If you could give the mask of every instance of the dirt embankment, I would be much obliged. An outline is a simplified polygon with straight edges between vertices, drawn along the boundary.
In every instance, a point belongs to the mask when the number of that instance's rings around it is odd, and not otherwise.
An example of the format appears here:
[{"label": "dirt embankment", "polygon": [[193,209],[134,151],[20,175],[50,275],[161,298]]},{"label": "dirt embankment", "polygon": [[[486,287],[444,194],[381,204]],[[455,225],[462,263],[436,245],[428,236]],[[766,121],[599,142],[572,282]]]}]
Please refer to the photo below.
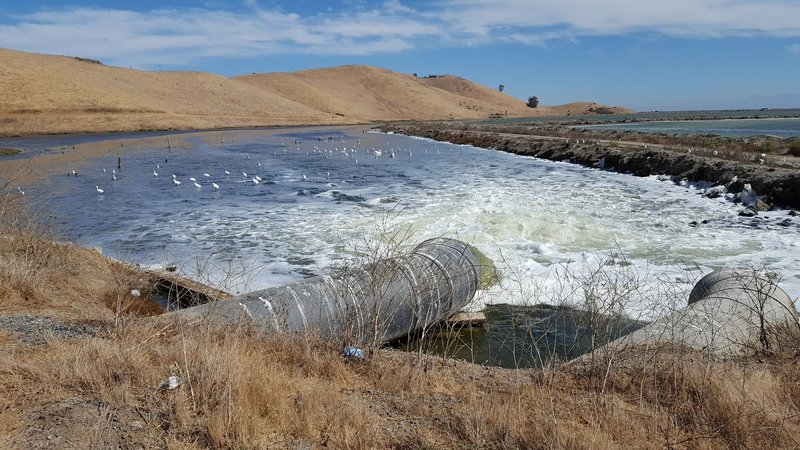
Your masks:
[{"label": "dirt embankment", "polygon": [[[765,203],[778,207],[800,209],[800,173],[794,165],[773,163],[763,159],[756,163],[748,163],[746,158],[729,158],[726,153],[717,151],[701,152],[661,145],[603,139],[575,139],[552,136],[540,136],[479,130],[467,130],[438,123],[425,124],[394,124],[381,126],[381,130],[460,144],[467,144],[485,148],[491,148],[515,154],[537,157],[554,161],[566,161],[586,166],[633,174],[638,176],[667,175],[695,182],[707,181],[715,185],[722,185],[730,192],[740,192],[748,183],[758,195],[763,195]],[[718,157],[704,156],[698,153],[718,154]]]}]

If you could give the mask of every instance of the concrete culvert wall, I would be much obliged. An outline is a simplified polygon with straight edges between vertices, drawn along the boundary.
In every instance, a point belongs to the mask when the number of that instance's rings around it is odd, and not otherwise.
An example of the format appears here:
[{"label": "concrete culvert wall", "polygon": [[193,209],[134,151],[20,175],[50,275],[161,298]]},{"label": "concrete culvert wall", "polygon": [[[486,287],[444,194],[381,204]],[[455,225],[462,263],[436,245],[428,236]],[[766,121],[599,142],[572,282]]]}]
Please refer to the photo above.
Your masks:
[{"label": "concrete culvert wall", "polygon": [[453,239],[438,238],[422,242],[409,255],[381,260],[375,263],[342,271],[338,275],[314,277],[283,286],[260,290],[226,300],[206,304],[170,313],[191,320],[208,320],[221,324],[232,324],[251,321],[268,332],[314,332],[352,344],[387,342],[417,331],[424,327],[447,318],[467,305],[474,297],[481,275],[480,261],[467,244]]},{"label": "concrete culvert wall", "polygon": [[742,356],[778,348],[776,337],[782,329],[798,326],[796,306],[792,300],[765,272],[748,269],[738,270],[728,270],[711,271],[698,282],[690,293],[687,308],[672,313],[632,333],[595,350],[601,354],[616,351],[623,347],[657,344],[675,344],[682,345],[717,356]]}]

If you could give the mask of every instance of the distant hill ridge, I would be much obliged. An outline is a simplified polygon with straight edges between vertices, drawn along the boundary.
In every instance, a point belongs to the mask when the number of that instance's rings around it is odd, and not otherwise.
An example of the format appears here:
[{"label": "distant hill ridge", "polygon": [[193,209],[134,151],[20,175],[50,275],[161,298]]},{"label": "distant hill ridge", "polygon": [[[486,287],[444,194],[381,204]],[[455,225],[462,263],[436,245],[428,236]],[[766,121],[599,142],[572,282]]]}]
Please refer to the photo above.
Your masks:
[{"label": "distant hill ridge", "polygon": [[314,124],[347,124],[397,120],[472,119],[499,116],[517,117],[566,114],[586,114],[601,109],[622,113],[628,110],[589,103],[578,103],[556,107],[540,106],[532,110],[522,101],[486,87],[452,75],[420,78],[371,66],[343,66],[294,72],[257,74],[229,78],[208,73],[182,71],[150,72],[103,65],[98,61],[84,58],[35,54],[0,48],[0,135],[187,129]]}]

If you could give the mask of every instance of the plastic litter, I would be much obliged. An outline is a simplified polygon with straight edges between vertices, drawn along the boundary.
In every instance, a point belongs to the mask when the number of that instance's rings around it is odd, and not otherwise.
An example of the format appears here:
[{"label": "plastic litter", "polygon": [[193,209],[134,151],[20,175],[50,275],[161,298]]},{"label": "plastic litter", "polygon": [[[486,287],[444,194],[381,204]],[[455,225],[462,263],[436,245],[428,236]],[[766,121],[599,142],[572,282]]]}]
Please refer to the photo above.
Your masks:
[{"label": "plastic litter", "polygon": [[177,388],[182,384],[182,380],[180,376],[181,371],[177,363],[172,363],[170,367],[170,374],[166,380],[161,383],[160,388],[168,390],[173,390]]},{"label": "plastic litter", "polygon": [[362,349],[355,347],[350,346],[346,346],[343,351],[343,355],[347,358],[363,358],[364,356],[364,352]]}]

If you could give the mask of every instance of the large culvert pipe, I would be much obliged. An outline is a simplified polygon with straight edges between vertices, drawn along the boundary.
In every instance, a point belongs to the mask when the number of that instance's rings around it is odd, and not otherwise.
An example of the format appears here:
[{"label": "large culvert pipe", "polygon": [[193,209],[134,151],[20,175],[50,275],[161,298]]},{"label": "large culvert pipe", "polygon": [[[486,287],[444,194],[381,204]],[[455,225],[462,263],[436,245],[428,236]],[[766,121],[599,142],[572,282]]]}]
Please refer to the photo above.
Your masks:
[{"label": "large culvert pipe", "polygon": [[678,344],[717,356],[742,356],[760,351],[775,349],[778,343],[777,337],[789,327],[798,327],[797,311],[793,301],[765,272],[748,269],[732,270],[711,271],[698,282],[689,295],[688,307],[674,312],[634,332],[595,350],[596,354],[608,354],[629,346],[646,346],[656,344]]},{"label": "large culvert pipe", "polygon": [[265,289],[229,299],[188,308],[172,313],[191,320],[205,319],[218,324],[234,324],[249,320],[269,332],[313,332],[353,344],[386,342],[405,336],[433,323],[444,320],[467,305],[472,299],[477,289],[481,271],[478,257],[467,244],[453,239],[438,238],[423,241],[409,255],[384,259],[372,264],[344,270],[335,275],[314,277],[283,286]]}]

